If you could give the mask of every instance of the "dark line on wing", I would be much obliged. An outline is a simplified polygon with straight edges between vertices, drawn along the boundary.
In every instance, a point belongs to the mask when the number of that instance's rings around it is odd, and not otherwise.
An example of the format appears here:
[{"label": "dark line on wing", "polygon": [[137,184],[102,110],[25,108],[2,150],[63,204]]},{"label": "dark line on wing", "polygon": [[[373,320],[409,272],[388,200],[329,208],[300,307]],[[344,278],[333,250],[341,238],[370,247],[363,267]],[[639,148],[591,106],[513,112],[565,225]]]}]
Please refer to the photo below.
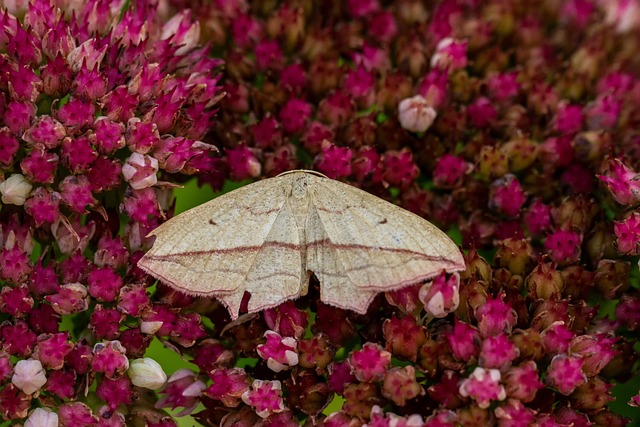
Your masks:
[{"label": "dark line on wing", "polygon": [[148,259],[165,261],[166,260],[171,260],[172,257],[186,257],[207,255],[220,254],[228,254],[259,251],[261,249],[267,247],[276,247],[300,251],[300,245],[292,243],[283,242],[269,241],[270,242],[265,242],[261,245],[256,245],[240,246],[232,248],[222,248],[209,250],[195,251],[188,251],[163,255],[147,255]]},{"label": "dark line on wing", "polygon": [[[258,251],[266,247],[270,247],[283,248],[291,250],[300,250],[301,246],[298,244],[283,242],[270,241],[259,245],[240,246],[232,248],[223,248],[199,251],[189,251],[164,255],[147,255],[147,258],[153,260],[170,260],[174,257],[187,257],[220,254],[228,254]],[[334,249],[344,249],[342,250],[356,249],[369,250],[379,252],[388,252],[412,255],[421,259],[433,261],[449,260],[441,256],[434,256],[408,249],[400,248],[392,248],[376,247],[358,244],[336,244],[327,239],[307,243],[307,249],[317,247],[330,247]]]},{"label": "dark line on wing", "polygon": [[363,249],[382,252],[386,252],[399,253],[413,255],[421,259],[424,259],[432,261],[440,261],[448,259],[441,256],[434,256],[408,249],[400,248],[390,248],[378,247],[356,244],[337,244],[332,242],[328,239],[323,239],[321,240],[307,243],[307,247],[329,246],[335,249]]}]

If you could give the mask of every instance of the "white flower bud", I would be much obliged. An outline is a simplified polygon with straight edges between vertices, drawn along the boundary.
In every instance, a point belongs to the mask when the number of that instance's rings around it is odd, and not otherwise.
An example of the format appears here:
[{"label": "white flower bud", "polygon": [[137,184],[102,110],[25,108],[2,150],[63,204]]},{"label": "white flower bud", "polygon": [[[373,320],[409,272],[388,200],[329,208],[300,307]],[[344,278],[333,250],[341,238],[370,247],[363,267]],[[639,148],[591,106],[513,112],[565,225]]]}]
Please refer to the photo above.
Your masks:
[{"label": "white flower bud", "polygon": [[150,187],[157,183],[157,173],[159,168],[159,164],[158,160],[150,156],[134,152],[125,162],[122,168],[122,173],[126,181],[130,184],[132,188],[138,190]]},{"label": "white flower bud", "polygon": [[31,412],[31,414],[26,421],[23,427],[58,427],[59,423],[58,416],[56,413],[44,408],[37,408]]},{"label": "white flower bud", "polygon": [[159,389],[161,387],[166,383],[167,377],[161,366],[154,360],[150,358],[141,358],[131,361],[128,371],[128,374],[133,384],[137,386],[153,390]]},{"label": "white flower bud", "polygon": [[12,383],[26,394],[31,394],[39,390],[47,381],[46,376],[41,363],[39,360],[29,359],[25,360],[21,360],[17,362],[14,368],[14,373],[12,377]]},{"label": "white flower bud", "polygon": [[4,181],[0,183],[0,194],[2,195],[1,199],[4,204],[12,204],[20,206],[24,205],[25,202],[32,188],[32,186],[22,174],[13,174]]},{"label": "white flower bud", "polygon": [[429,104],[425,98],[420,95],[416,95],[416,96],[402,100],[399,104],[398,109],[398,114],[400,123],[403,128],[409,131],[416,132],[424,132],[432,125],[437,115],[435,109]]}]

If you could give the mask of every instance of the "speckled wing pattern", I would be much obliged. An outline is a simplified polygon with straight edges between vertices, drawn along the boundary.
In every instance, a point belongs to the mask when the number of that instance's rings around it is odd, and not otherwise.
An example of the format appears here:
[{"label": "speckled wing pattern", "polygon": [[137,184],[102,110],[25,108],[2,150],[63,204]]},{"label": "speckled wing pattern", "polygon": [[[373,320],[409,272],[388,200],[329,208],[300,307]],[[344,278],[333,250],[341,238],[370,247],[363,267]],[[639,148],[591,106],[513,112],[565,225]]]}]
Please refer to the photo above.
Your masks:
[{"label": "speckled wing pattern", "polygon": [[364,313],[377,292],[396,290],[432,278],[443,270],[450,272],[464,270],[465,264],[461,252],[446,234],[424,219],[395,205],[348,184],[313,176],[310,195],[314,209],[310,214],[306,229],[308,250],[307,268],[315,273],[321,284],[321,300],[327,304]]},{"label": "speckled wing pattern", "polygon": [[245,186],[188,211],[166,222],[151,233],[157,237],[154,245],[138,263],[142,269],[176,289],[189,294],[217,298],[224,303],[233,318],[237,317],[245,290],[251,294],[248,305],[249,312],[258,312],[307,293],[309,272],[315,273],[321,284],[321,300],[327,304],[364,313],[377,292],[394,290],[429,279],[444,270],[451,272],[464,269],[464,261],[460,252],[447,235],[420,217],[356,188],[310,171],[292,171],[276,177]]}]

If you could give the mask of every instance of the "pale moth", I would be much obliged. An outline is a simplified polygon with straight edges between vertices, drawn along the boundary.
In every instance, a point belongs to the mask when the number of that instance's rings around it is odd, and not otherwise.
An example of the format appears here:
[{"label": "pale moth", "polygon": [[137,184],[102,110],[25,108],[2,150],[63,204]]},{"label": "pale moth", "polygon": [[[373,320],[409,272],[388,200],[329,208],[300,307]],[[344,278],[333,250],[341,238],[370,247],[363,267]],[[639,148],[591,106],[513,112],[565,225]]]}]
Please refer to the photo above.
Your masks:
[{"label": "pale moth", "polygon": [[312,171],[296,170],[244,186],[176,216],[158,227],[150,234],[157,236],[154,245],[138,263],[143,270],[179,291],[192,295],[217,298],[225,305],[233,318],[237,318],[244,292],[249,291],[248,312],[255,312],[272,307],[307,294],[311,273],[315,274],[320,284],[320,299],[327,304],[364,314],[377,293],[395,290],[430,279],[442,271],[452,272],[464,270],[465,264],[460,251],[447,235],[421,217],[359,189]]}]

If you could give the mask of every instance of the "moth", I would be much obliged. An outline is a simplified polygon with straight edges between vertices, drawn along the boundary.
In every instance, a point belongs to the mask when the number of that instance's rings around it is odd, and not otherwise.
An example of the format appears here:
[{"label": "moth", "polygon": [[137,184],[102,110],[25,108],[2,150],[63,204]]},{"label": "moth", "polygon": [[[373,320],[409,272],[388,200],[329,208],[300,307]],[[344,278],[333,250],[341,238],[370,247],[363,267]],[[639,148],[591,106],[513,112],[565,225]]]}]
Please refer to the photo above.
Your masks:
[{"label": "moth", "polygon": [[217,298],[226,306],[232,318],[237,318],[245,290],[250,293],[248,312],[257,312],[307,294],[311,273],[315,274],[320,284],[320,300],[330,305],[364,314],[377,293],[395,290],[430,279],[444,270],[451,272],[464,270],[465,264],[461,253],[455,244],[446,234],[424,219],[393,204],[352,186],[332,179],[313,171],[295,170],[236,189],[168,220],[149,234],[156,237],[153,247],[140,259],[138,266],[151,275],[179,291],[192,295]]}]

